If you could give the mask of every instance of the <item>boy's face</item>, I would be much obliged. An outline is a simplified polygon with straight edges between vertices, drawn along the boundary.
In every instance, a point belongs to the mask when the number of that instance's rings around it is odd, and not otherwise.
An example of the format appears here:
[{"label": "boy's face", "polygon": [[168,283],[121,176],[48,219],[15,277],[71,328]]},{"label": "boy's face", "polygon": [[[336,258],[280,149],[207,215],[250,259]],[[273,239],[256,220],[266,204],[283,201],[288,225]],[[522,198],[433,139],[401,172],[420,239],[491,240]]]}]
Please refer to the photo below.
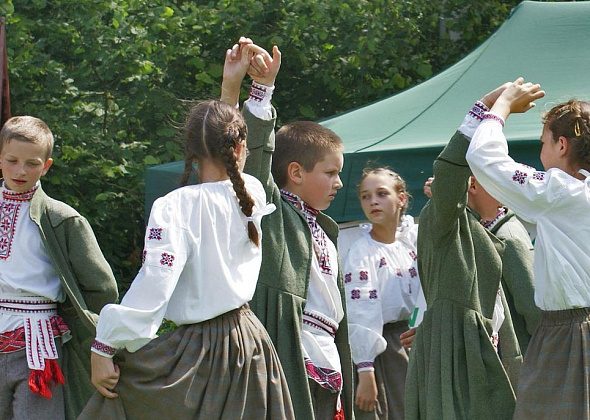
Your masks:
[{"label": "boy's face", "polygon": [[32,143],[15,140],[4,143],[0,156],[0,168],[7,188],[15,192],[26,192],[33,188],[42,175],[45,175],[52,163],[52,158],[46,159],[46,148],[39,144]]},{"label": "boy's face", "polygon": [[308,172],[304,170],[302,172],[302,180],[298,196],[309,205],[318,210],[326,210],[334,199],[338,189],[342,188],[343,185],[339,176],[343,166],[343,154],[340,152],[328,152],[321,161],[317,162],[312,171]]}]

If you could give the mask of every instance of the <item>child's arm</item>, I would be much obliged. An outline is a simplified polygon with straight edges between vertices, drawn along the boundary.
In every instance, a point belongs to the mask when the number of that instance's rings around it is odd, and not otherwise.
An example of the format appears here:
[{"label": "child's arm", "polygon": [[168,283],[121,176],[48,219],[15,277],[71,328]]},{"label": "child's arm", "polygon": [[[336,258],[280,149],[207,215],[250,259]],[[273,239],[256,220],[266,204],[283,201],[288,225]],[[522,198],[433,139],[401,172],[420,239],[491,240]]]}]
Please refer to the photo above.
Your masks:
[{"label": "child's arm", "polygon": [[249,47],[253,44],[250,38],[240,37],[239,42],[226,51],[223,73],[221,97],[221,101],[233,106],[237,106],[239,101],[239,95],[242,81],[246,74],[250,65],[251,56]]},{"label": "child's arm", "polygon": [[253,79],[252,92],[243,109],[243,114],[248,126],[248,134],[247,143],[250,153],[244,171],[252,175],[261,181],[267,193],[267,200],[272,201],[270,195],[275,185],[271,175],[272,154],[274,150],[274,128],[276,116],[274,110],[270,104],[275,80],[281,65],[281,53],[275,45],[272,57],[265,51],[257,56],[256,62],[265,64],[270,71],[265,75],[256,74],[250,72]]}]

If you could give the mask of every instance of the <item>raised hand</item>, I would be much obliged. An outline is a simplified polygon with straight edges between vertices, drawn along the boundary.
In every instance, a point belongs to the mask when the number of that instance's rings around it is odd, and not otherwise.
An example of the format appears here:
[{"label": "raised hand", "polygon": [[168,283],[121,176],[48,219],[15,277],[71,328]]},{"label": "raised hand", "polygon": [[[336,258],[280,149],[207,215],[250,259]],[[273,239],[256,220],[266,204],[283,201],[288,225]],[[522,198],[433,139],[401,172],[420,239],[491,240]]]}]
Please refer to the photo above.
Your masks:
[{"label": "raised hand", "polygon": [[272,58],[267,51],[260,47],[255,45],[252,45],[249,50],[252,56],[248,73],[255,82],[267,86],[274,86],[275,80],[280,68],[281,62],[281,53],[276,45],[274,46],[272,52]]},{"label": "raised hand", "polygon": [[520,77],[509,85],[501,94],[491,109],[505,119],[512,113],[522,113],[527,111],[535,106],[534,101],[545,96],[545,92],[541,88],[539,84],[535,84],[528,82],[524,83],[524,78]]}]

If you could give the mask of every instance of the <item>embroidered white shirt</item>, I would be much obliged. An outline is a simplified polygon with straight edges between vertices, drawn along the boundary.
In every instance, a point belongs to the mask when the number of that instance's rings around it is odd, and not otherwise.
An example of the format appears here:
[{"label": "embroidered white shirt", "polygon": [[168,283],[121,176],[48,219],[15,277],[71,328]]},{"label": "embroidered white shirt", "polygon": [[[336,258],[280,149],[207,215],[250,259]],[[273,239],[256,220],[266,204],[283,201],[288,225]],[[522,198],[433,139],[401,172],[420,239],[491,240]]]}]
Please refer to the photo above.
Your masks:
[{"label": "embroidered white shirt", "polygon": [[[59,278],[50,261],[43,244],[38,228],[29,216],[30,201],[16,201],[9,198],[13,192],[2,186],[0,198],[0,295],[4,300],[21,296],[40,296],[55,302],[64,302],[65,294]],[[1,313],[0,318],[0,332],[7,332],[23,326],[23,317]]]},{"label": "embroidered white shirt", "polygon": [[[119,305],[111,304],[104,307],[100,314],[96,340],[102,344],[116,349],[124,347],[131,351],[136,351],[156,336],[157,331],[164,317],[179,325],[202,322],[237,308],[251,300],[254,293],[261,263],[261,249],[249,240],[247,232],[247,219],[241,211],[230,180],[181,187],[154,202],[146,232],[143,266]],[[265,193],[259,181],[250,175],[242,174],[247,190],[255,202],[253,220],[260,234],[261,217],[272,212],[276,206],[265,204]],[[93,351],[106,356],[111,355],[93,347]]]},{"label": "embroidered white shirt", "polygon": [[353,359],[359,370],[373,370],[360,367],[368,362],[373,363],[375,358],[386,349],[387,343],[382,336],[384,324],[405,320],[409,320],[415,308],[421,289],[417,266],[416,244],[418,227],[411,216],[405,215],[396,234],[396,241],[390,244],[378,242],[373,239],[368,230],[352,245],[344,266],[344,278],[347,305],[350,341]]},{"label": "embroidered white shirt", "polygon": [[536,224],[537,230],[534,253],[535,303],[544,311],[590,307],[590,182],[589,174],[583,170],[586,180],[579,180],[559,169],[553,168],[545,172],[515,162],[508,154],[508,147],[501,125],[498,121],[484,119],[472,138],[467,155],[468,162],[477,179],[489,193],[527,222]]}]

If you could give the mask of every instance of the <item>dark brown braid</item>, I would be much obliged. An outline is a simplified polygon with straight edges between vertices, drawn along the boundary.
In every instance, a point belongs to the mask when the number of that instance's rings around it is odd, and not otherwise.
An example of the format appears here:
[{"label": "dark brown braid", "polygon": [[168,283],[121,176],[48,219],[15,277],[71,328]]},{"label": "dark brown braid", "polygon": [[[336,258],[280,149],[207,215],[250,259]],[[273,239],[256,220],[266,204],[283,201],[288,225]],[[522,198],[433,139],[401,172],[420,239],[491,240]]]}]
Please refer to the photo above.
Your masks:
[{"label": "dark brown braid", "polygon": [[568,102],[557,105],[544,115],[543,122],[547,125],[553,136],[553,141],[558,141],[559,137],[563,136],[567,138],[570,144],[569,161],[574,167],[590,170],[590,103],[572,99]]},{"label": "dark brown braid", "polygon": [[[228,175],[231,181],[242,211],[248,218],[252,215],[254,203],[251,197],[246,190],[245,185],[238,168],[235,155],[235,147],[242,141],[240,138],[240,131],[237,122],[233,122],[228,125],[225,137],[226,141],[220,150],[221,160],[225,167]],[[251,241],[259,246],[259,234],[253,222],[249,220],[248,225],[248,235]]]},{"label": "dark brown braid", "polygon": [[[186,185],[193,170],[193,164],[195,160],[210,159],[223,164],[231,181],[243,214],[247,217],[252,217],[254,202],[248,193],[240,173],[234,152],[239,144],[245,141],[247,136],[247,127],[243,118],[237,109],[223,102],[214,100],[209,100],[198,103],[190,111],[185,124],[185,169],[181,177],[182,185]],[[259,234],[253,222],[248,220],[248,237],[254,244],[259,245]]]}]

